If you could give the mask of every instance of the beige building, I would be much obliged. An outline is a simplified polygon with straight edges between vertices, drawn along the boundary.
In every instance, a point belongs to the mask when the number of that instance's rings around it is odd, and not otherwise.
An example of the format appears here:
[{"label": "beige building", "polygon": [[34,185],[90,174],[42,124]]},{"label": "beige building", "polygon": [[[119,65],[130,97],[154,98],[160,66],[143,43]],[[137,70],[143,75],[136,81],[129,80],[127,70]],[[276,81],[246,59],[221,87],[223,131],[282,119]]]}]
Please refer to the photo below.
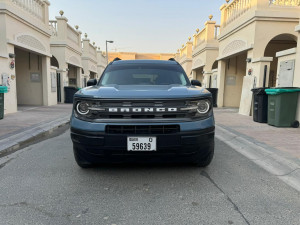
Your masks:
[{"label": "beige building", "polygon": [[189,41],[185,44],[183,44],[181,49],[178,49],[176,54],[175,55],[175,60],[182,66],[186,73],[191,79],[192,75],[192,56],[193,46],[193,42],[191,42],[191,37],[189,37]]},{"label": "beige building", "polygon": [[50,3],[46,0],[30,0],[26,1],[16,0],[0,0],[0,24],[1,28],[0,39],[0,61],[1,75],[0,84],[8,86],[9,91],[5,96],[5,113],[17,112],[17,105],[53,105],[57,103],[57,96],[55,83],[50,75],[53,70],[50,66],[50,60],[52,55],[50,51],[50,41],[51,33],[49,29],[48,8]]},{"label": "beige building", "polygon": [[61,11],[61,16],[56,17],[56,20],[49,21],[50,30],[52,35],[50,40],[51,54],[52,54],[51,63],[52,68],[56,69],[57,89],[57,98],[58,102],[64,102],[64,87],[66,86],[83,87],[82,74],[82,59],[81,61],[82,52],[81,33],[78,29],[79,27],[74,28],[68,24],[68,19],[63,16],[63,12]]},{"label": "beige building", "polygon": [[98,73],[102,73],[106,65],[105,57],[102,53],[98,54],[96,46],[91,44],[87,36],[82,40],[78,25],[73,28],[68,22],[68,19],[63,16],[63,11],[60,11],[60,15],[53,20],[49,20],[49,15],[48,10],[50,3],[46,0],[0,0],[0,24],[1,28],[0,43],[0,58],[1,74],[0,85],[8,86],[8,92],[5,96],[5,114],[16,112],[18,105],[39,106],[48,106],[57,104],[59,102],[64,102],[64,87],[68,86],[79,87],[85,87],[88,79],[93,78],[98,78]]},{"label": "beige building", "polygon": [[98,77],[97,58],[97,48],[95,45],[95,43],[91,44],[89,39],[88,38],[87,34],[85,34],[85,38],[82,41],[82,48],[83,52],[82,55],[83,75],[83,86],[87,86],[86,85],[87,80],[92,79],[97,79]]},{"label": "beige building", "polygon": [[[258,0],[235,0],[228,4],[224,4],[221,8],[221,20],[220,35],[218,36],[219,44],[218,69],[218,87],[219,89],[218,102],[219,107],[239,107],[240,114],[251,115],[252,95],[251,89],[254,87],[263,87],[264,73],[266,67],[266,86],[271,87],[275,87],[278,76],[278,59],[276,53],[297,47],[297,32],[295,32],[295,26],[299,24],[299,16],[300,10],[297,1],[282,0],[280,1]],[[294,85],[291,82],[290,86]]]},{"label": "beige building", "polygon": [[108,54],[109,62],[118,57],[119,58],[123,60],[141,60],[145,59],[154,60],[167,60],[171,58],[174,58],[174,54],[164,53],[157,54],[153,53],[145,53],[127,52],[109,52]]},{"label": "beige building", "polygon": [[199,33],[199,29],[196,30],[197,33],[193,36],[193,41],[192,64],[192,75],[191,79],[196,79],[202,82],[203,87],[210,88],[217,88],[217,76],[216,71],[218,64],[216,60],[218,56],[219,50],[219,44],[217,38],[219,25],[216,25],[216,22],[211,20],[214,17],[211,15],[208,17],[211,19],[206,22],[204,27]]},{"label": "beige building", "polygon": [[[227,3],[221,6],[221,22],[219,27],[214,21],[207,21],[204,28],[199,32],[194,35],[193,44],[189,41],[177,52],[176,57],[177,61],[181,64],[191,79],[197,79],[201,81],[204,87],[209,87],[218,88],[218,107],[238,107],[240,113],[246,115],[251,115],[252,109],[252,94],[251,89],[255,87],[263,87],[265,70],[266,72],[265,87],[300,87],[300,46],[297,45],[299,39],[300,27],[299,23],[300,13],[300,2],[288,0],[226,0]],[[297,119],[300,120],[300,102],[298,106]]]}]

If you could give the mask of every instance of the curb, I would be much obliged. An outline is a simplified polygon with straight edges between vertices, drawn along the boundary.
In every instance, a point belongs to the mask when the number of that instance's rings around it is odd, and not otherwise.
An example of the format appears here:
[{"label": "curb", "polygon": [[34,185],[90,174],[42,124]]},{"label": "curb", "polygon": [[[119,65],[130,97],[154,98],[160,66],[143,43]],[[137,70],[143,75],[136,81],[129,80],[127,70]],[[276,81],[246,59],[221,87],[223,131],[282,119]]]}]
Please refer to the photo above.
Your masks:
[{"label": "curb", "polygon": [[298,163],[291,161],[269,149],[261,146],[256,143],[252,142],[241,136],[232,132],[225,128],[220,126],[216,125],[216,138],[227,144],[229,146],[249,159],[253,162],[273,175],[277,177],[293,188],[300,192],[300,166]]},{"label": "curb", "polygon": [[61,118],[29,129],[23,132],[15,134],[7,138],[0,140],[0,156],[9,154],[17,150],[38,139],[38,138],[46,136],[50,134],[57,129],[70,123],[70,116],[66,116],[66,117]]}]

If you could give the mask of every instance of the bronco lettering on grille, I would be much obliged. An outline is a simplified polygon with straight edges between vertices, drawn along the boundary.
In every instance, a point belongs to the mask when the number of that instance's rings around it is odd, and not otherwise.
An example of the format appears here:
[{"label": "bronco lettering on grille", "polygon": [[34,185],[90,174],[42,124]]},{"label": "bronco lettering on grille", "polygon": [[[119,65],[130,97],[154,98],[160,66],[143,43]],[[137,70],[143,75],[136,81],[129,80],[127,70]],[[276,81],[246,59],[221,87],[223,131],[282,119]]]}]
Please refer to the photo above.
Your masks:
[{"label": "bronco lettering on grille", "polygon": [[179,110],[176,108],[108,108],[108,111],[114,113],[123,112],[127,113],[126,112],[130,113],[131,112],[135,113],[152,112],[176,112]]}]

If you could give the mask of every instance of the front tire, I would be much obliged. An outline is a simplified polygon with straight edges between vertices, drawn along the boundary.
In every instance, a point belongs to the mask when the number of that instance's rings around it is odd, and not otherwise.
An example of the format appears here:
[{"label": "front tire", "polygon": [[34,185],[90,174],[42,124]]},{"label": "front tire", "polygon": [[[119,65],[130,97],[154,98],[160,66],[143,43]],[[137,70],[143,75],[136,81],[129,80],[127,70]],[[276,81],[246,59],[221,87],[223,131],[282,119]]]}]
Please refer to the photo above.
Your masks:
[{"label": "front tire", "polygon": [[78,166],[82,168],[90,168],[94,166],[93,163],[92,163],[86,159],[81,155],[80,154],[80,150],[77,148],[73,146],[73,149],[75,160]]},{"label": "front tire", "polygon": [[214,154],[214,143],[213,141],[205,152],[198,153],[194,162],[194,165],[198,167],[207,167],[212,161]]}]

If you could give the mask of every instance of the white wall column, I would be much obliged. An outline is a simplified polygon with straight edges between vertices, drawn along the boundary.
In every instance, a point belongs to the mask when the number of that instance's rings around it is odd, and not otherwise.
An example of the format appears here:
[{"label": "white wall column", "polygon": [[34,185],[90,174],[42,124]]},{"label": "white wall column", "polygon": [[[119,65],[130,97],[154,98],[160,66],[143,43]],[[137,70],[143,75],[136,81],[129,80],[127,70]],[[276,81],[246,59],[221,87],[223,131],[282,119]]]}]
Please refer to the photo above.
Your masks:
[{"label": "white wall column", "polygon": [[77,87],[82,88],[83,86],[83,80],[82,82],[83,77],[81,75],[81,68],[77,67],[76,68],[76,72],[77,76],[76,74],[77,80],[76,78],[77,82]]},{"label": "white wall column", "polygon": [[217,79],[218,97],[218,101],[217,103],[218,107],[223,107],[224,105],[224,95],[225,83],[226,65],[226,60],[219,60],[218,63],[218,75]]},{"label": "white wall column", "polygon": [[209,83],[211,78],[210,78],[212,74],[212,72],[204,72],[203,77],[204,77],[203,80],[203,87],[207,88],[211,87],[209,86],[210,84]]},{"label": "white wall column", "polygon": [[[51,59],[49,56],[42,56],[42,79],[43,85],[42,83],[43,89],[43,105],[47,106],[56,105],[57,103],[57,89],[56,91],[52,91],[52,85],[51,70],[52,72],[50,63]],[[56,83],[56,80],[55,81]]]},{"label": "white wall column", "polygon": [[45,106],[49,106],[51,103],[50,95],[51,91],[51,85],[50,68],[50,57],[46,56],[43,56],[41,57],[42,61],[42,85],[43,91],[42,89],[43,97],[43,105]]},{"label": "white wall column", "polygon": [[[8,75],[10,79],[10,89],[7,94],[6,92],[4,95],[4,114],[17,112],[17,100],[16,79],[16,72],[15,68],[13,69],[10,68],[9,65],[12,60],[8,57],[8,53],[13,53],[14,55],[14,46],[12,45],[8,45],[5,43],[2,47],[9,52],[6,52],[0,51],[0,54],[4,53],[0,57],[0,66],[1,70],[0,75],[0,84],[2,84],[2,75]],[[2,39],[0,42],[2,46]]]}]

